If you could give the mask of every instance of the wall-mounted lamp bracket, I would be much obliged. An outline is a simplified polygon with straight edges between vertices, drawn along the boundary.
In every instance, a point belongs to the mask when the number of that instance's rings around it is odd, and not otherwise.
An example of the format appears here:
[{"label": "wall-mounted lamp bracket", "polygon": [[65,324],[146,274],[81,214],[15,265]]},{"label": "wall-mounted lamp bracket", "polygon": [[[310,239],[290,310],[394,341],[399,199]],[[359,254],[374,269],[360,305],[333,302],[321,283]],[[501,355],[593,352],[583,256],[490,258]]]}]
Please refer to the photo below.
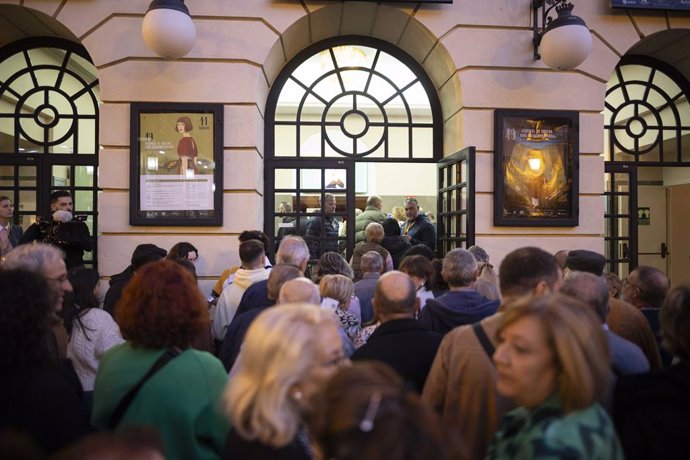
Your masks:
[{"label": "wall-mounted lamp bracket", "polygon": [[[571,15],[574,5],[566,0],[532,0],[533,24],[533,33],[534,59],[537,60],[541,59],[539,48],[542,38],[547,31],[551,29],[567,23],[579,23],[586,26],[584,22],[579,17]],[[555,19],[548,16],[555,7],[558,17]]]}]

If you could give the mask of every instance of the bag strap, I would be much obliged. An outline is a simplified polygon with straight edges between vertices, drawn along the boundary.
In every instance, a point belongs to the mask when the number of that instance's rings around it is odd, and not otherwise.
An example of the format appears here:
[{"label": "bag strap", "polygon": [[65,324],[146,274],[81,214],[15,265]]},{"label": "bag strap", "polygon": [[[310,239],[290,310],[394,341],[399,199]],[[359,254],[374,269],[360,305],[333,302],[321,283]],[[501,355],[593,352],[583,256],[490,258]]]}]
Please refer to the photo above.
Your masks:
[{"label": "bag strap", "polygon": [[472,325],[472,328],[477,338],[482,346],[490,361],[493,363],[492,357],[495,351],[495,348],[489,339],[484,330],[480,322],[477,322]]},{"label": "bag strap", "polygon": [[183,352],[177,347],[172,347],[160,356],[148,371],[142,378],[122,399],[112,414],[109,420],[109,429],[114,430],[141,389],[146,382],[171,360]]}]

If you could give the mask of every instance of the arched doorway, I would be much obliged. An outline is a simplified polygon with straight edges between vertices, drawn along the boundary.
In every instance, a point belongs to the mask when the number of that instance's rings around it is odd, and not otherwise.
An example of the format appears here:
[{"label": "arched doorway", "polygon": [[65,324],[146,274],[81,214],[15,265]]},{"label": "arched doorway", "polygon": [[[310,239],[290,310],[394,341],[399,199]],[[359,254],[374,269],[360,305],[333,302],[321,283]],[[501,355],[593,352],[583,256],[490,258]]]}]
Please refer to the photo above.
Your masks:
[{"label": "arched doorway", "polygon": [[[285,235],[298,234],[307,238],[312,258],[317,258],[325,251],[336,250],[349,259],[354,245],[354,217],[356,208],[361,208],[373,189],[369,186],[373,168],[390,177],[399,173],[401,189],[422,185],[431,187],[427,206],[435,210],[437,191],[437,162],[442,158],[442,121],[440,103],[432,83],[420,65],[406,53],[389,43],[369,37],[343,36],[322,41],[306,48],[288,63],[276,79],[268,97],[265,120],[265,231],[278,242]],[[398,190],[390,196],[402,203],[405,194]],[[419,176],[419,170],[428,168],[429,176]]]},{"label": "arched doorway", "polygon": [[[690,129],[690,84],[685,76],[669,64],[649,56],[629,55],[622,59],[608,83],[604,113],[605,121],[606,215],[606,252],[611,271],[623,277],[638,265],[653,265],[671,275],[667,234],[672,225],[670,196],[673,191],[669,186],[668,176],[672,170],[683,169],[690,184]],[[683,253],[680,248],[675,257],[680,261]]]},{"label": "arched doorway", "polygon": [[[15,223],[27,228],[37,216],[44,216],[49,208],[48,200],[50,193],[56,190],[68,190],[73,196],[75,214],[84,216],[92,235],[96,235],[98,223],[97,216],[98,122],[98,81],[95,68],[86,50],[80,45],[65,39],[51,37],[20,40],[0,48],[0,195],[9,196],[15,203]],[[87,266],[96,266],[96,249],[85,257]]]}]

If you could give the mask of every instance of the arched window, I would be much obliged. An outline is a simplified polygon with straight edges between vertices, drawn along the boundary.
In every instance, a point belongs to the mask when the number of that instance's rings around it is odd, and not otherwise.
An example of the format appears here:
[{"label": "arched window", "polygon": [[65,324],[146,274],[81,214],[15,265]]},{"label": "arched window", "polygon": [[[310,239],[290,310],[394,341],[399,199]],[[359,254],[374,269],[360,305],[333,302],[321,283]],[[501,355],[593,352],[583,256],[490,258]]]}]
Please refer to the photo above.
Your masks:
[{"label": "arched window", "polygon": [[[98,84],[97,73],[85,49],[78,44],[57,38],[36,38],[15,42],[0,49],[0,195],[6,195],[13,199],[17,212],[16,221],[25,228],[33,222],[36,216],[45,216],[49,209],[48,196],[55,190],[69,190],[73,197],[75,214],[85,215],[92,235],[96,236],[97,220],[98,113]],[[86,255],[87,263],[95,266],[96,250]]]},{"label": "arched window", "polygon": [[[308,240],[314,259],[327,250],[335,250],[349,257],[354,243],[354,211],[356,207],[362,209],[367,195],[372,194],[373,169],[398,171],[407,167],[401,163],[429,163],[427,168],[435,170],[432,164],[442,157],[442,124],[440,104],[433,85],[421,66],[407,54],[386,42],[368,37],[345,36],[319,42],[304,50],[288,63],[274,83],[267,101],[265,138],[266,166],[265,230],[278,240],[287,234],[300,234]],[[322,203],[335,201],[335,210],[325,211]],[[435,183],[435,171],[431,176]]]},{"label": "arched window", "polygon": [[[606,255],[610,262],[609,270],[623,277],[638,265],[640,256],[655,257],[658,251],[661,258],[665,258],[666,243],[661,244],[660,250],[654,241],[643,241],[645,247],[639,246],[641,232],[643,237],[649,231],[649,208],[639,207],[638,184],[638,175],[642,166],[664,167],[690,166],[690,84],[685,77],[670,65],[648,56],[624,56],[608,83],[604,109],[605,137],[604,153],[606,174],[605,185],[606,208],[605,217]],[[647,178],[643,184],[651,186],[664,182]],[[665,233],[665,229],[654,228],[656,232]],[[665,221],[656,215],[656,222]],[[640,225],[646,225],[642,231]]]},{"label": "arched window", "polygon": [[690,92],[690,84],[676,70],[663,63],[647,57],[633,57],[625,57],[608,83],[604,113],[606,132],[605,156],[607,161],[620,162],[655,162],[669,164],[683,162],[690,162],[690,105],[688,99]]}]

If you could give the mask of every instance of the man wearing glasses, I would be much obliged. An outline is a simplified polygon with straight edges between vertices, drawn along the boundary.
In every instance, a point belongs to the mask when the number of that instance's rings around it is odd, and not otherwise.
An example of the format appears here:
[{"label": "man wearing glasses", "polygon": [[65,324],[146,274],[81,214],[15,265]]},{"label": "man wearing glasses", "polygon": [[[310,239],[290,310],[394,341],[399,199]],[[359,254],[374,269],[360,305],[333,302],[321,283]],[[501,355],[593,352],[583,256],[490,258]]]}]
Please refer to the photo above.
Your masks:
[{"label": "man wearing glasses", "polygon": [[57,358],[65,359],[68,336],[61,319],[57,316],[57,312],[61,310],[65,296],[73,291],[68,275],[62,251],[53,246],[42,243],[35,243],[20,246],[11,251],[5,259],[2,270],[24,270],[36,273],[42,276],[48,281],[56,296],[56,300],[53,317],[53,330],[55,342],[50,344]]}]

